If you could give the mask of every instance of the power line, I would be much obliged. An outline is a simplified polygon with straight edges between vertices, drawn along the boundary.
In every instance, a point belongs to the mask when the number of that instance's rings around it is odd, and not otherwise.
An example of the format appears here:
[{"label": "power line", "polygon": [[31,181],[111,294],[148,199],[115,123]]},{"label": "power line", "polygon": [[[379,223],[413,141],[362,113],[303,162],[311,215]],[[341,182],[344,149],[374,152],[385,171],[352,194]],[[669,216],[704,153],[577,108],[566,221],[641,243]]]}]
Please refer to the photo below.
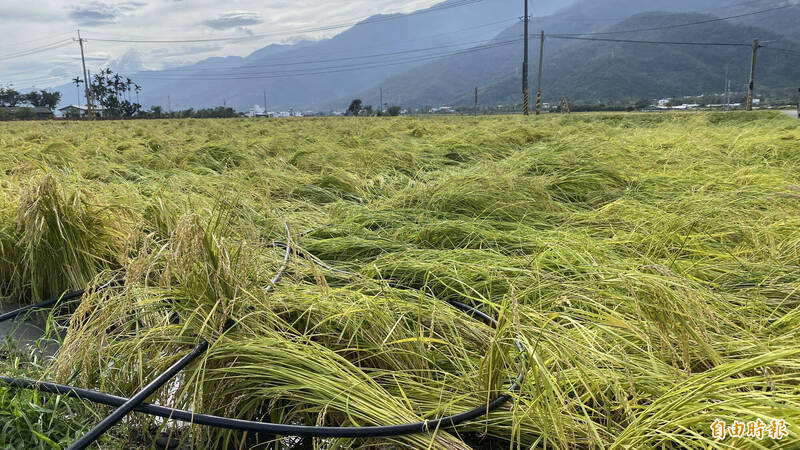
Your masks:
[{"label": "power line", "polygon": [[772,50],[784,53],[793,55],[800,56],[800,50],[795,50],[776,47],[766,46],[764,46],[762,44],[761,48]]},{"label": "power line", "polygon": [[183,80],[196,81],[208,81],[231,80],[284,78],[290,76],[302,76],[335,73],[384,67],[436,60],[445,57],[455,56],[465,54],[507,46],[521,41],[521,39],[513,39],[515,40],[497,42],[460,51],[430,55],[419,57],[412,57],[385,63],[379,63],[357,66],[355,67],[349,64],[345,66],[335,66],[311,69],[303,71],[299,70],[295,71],[277,72],[265,72],[261,74],[248,74],[248,76],[240,76],[240,74],[223,74],[213,77],[173,77],[169,78],[140,76],[139,78],[146,80],[170,80],[179,81]]},{"label": "power line", "polygon": [[23,79],[18,79],[8,82],[8,84],[13,85],[24,84],[22,83],[29,84],[35,84],[47,82],[51,81],[55,82],[63,79],[63,77],[52,76],[48,77],[42,77]]},{"label": "power line", "polygon": [[[591,23],[604,24],[624,21],[629,19],[633,16],[613,18],[597,18],[587,19],[572,17],[573,18],[567,17],[561,18],[557,16],[547,16],[543,18],[550,22],[575,23]],[[720,7],[700,10],[696,10],[681,12],[675,12],[673,13],[688,14],[700,14],[715,11],[731,9],[751,4],[761,3],[765,1],[770,1],[774,2],[776,0],[751,0],[753,1],[748,1],[730,4]],[[784,0],[777,0],[782,4]]]},{"label": "power line", "polygon": [[[201,70],[235,70],[266,67],[273,67],[314,64],[332,62],[390,56],[413,53],[424,52],[434,50],[478,44],[485,44],[487,40],[482,40],[442,45],[438,46],[416,49],[411,49],[385,53],[380,53],[357,56],[324,59],[262,64],[253,64],[233,66],[220,66],[205,68]],[[187,67],[178,67],[159,70],[158,72],[193,72],[198,70],[197,68]],[[508,22],[506,19],[503,23]]]},{"label": "power line", "polygon": [[72,35],[72,32],[64,32],[56,34],[40,37],[35,39],[31,39],[22,41],[10,42],[4,43],[4,46],[8,47],[12,46],[28,44],[38,42],[44,41],[51,40],[57,37],[70,36]]},{"label": "power line", "polygon": [[5,61],[18,58],[32,55],[37,54],[56,49],[63,47],[71,43],[70,39],[60,41],[56,42],[33,48],[5,55],[0,55],[0,61]]},{"label": "power line", "polygon": [[639,40],[605,38],[592,38],[569,35],[548,35],[548,37],[559,39],[606,42],[623,43],[649,44],[670,45],[701,46],[716,46],[739,47],[751,47],[751,44],[739,43],[700,42],[661,41]]},{"label": "power line", "polygon": [[644,28],[629,30],[599,32],[585,33],[565,34],[562,36],[586,36],[607,35],[653,31],[665,30],[679,28],[725,21],[733,19],[752,16],[776,11],[795,7],[798,5],[791,4],[771,8],[753,12],[706,20],[680,24],[656,27]]},{"label": "power line", "polygon": [[243,41],[284,35],[289,34],[306,33],[326,31],[355,26],[389,21],[406,18],[412,16],[434,12],[459,7],[471,5],[488,0],[459,0],[453,2],[423,10],[400,15],[396,15],[377,17],[356,22],[352,22],[316,27],[291,29],[267,33],[255,34],[246,36],[190,39],[160,40],[144,39],[112,39],[92,38],[93,41],[102,42],[131,43],[154,44],[185,43],[217,42],[234,41]]}]

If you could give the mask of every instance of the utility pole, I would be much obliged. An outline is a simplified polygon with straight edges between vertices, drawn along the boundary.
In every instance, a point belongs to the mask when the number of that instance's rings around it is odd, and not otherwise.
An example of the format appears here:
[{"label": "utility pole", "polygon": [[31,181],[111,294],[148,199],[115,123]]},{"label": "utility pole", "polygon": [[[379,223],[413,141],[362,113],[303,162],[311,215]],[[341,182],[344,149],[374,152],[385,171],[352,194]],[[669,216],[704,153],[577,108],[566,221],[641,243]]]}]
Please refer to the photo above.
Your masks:
[{"label": "utility pole", "polygon": [[168,110],[170,114],[170,117],[172,114],[171,101],[171,97],[172,96],[168,95]]},{"label": "utility pole", "polygon": [[[94,114],[94,103],[95,99],[93,94],[90,88],[88,96],[89,99],[87,107],[87,115],[90,111]],[[92,78],[91,71],[87,69],[88,79],[91,80]],[[88,85],[91,86],[91,84]]]},{"label": "utility pole", "polygon": [[383,90],[381,86],[380,88],[380,114],[382,117],[383,113]]},{"label": "utility pole", "polygon": [[746,103],[746,111],[752,111],[753,107],[754,100],[754,96],[755,78],[756,72],[757,54],[759,46],[759,40],[755,38],[753,46],[751,63],[750,78]]},{"label": "utility pole", "polygon": [[540,44],[539,58],[538,81],[537,95],[536,110],[536,115],[540,115],[542,99],[542,82],[543,60],[543,56],[545,36],[544,31],[541,31]]},{"label": "utility pole", "polygon": [[477,118],[478,112],[478,87],[475,87],[474,106],[474,114]]},{"label": "utility pole", "polygon": [[523,107],[523,114],[528,116],[529,102],[528,79],[529,44],[528,39],[529,15],[528,0],[524,0],[524,16],[523,20],[524,26],[524,54],[522,74]]},{"label": "utility pole", "polygon": [[265,115],[267,118],[269,117],[267,103],[267,95],[266,90],[263,91],[264,105],[264,111]]},{"label": "utility pole", "polygon": [[84,47],[83,45],[84,41],[81,37],[80,30],[77,30],[78,37],[78,41],[80,46],[82,62],[84,78],[85,92],[87,113],[87,117],[92,117],[92,110],[90,100],[90,82],[87,71],[85,61]]},{"label": "utility pole", "polygon": [[798,90],[798,98],[797,115],[800,120],[800,87]]}]

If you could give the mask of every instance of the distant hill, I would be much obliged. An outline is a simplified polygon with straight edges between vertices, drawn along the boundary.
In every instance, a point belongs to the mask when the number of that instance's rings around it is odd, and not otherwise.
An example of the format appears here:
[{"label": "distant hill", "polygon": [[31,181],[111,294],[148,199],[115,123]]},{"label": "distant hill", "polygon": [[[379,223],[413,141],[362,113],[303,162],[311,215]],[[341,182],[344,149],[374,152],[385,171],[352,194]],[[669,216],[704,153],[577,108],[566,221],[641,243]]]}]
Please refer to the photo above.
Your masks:
[{"label": "distant hill", "polygon": [[[564,17],[576,22],[591,23],[614,23],[644,12],[675,12],[708,14],[718,17],[727,17],[746,14],[798,3],[793,0],[764,0],[758,1],[736,0],[579,0],[571,5],[565,7],[558,12],[557,16]],[[800,38],[800,8],[787,8],[770,12],[732,19],[731,23],[758,27],[794,38]]]},{"label": "distant hill", "polygon": [[[522,1],[488,0],[465,5],[463,0],[448,0],[412,14],[371,17],[332,38],[316,42],[304,41],[290,45],[271,44],[245,57],[211,58],[190,66],[161,71],[125,73],[143,85],[142,102],[146,106],[171,104],[173,109],[214,107],[223,104],[242,110],[263,102],[263,91],[267,91],[270,110],[343,110],[355,96],[377,107],[382,87],[384,102],[408,107],[471,104],[473,89],[480,86],[482,104],[518,103],[521,81],[522,25],[520,20]],[[545,47],[545,101],[557,101],[564,95],[579,101],[597,102],[615,99],[687,95],[723,91],[726,68],[738,91],[746,81],[749,48],[655,46],[604,42],[587,42],[548,38]],[[737,15],[786,4],[784,0],[747,1],[743,0],[538,0],[531,3],[531,87],[535,85],[538,56],[538,32],[543,29],[550,35],[635,30]],[[800,6],[731,20],[669,30],[605,35],[599,37],[645,40],[751,42],[753,38],[776,41],[768,45],[800,48]],[[763,50],[759,66],[759,87],[795,86],[800,58]],[[76,88],[72,84],[62,86],[63,103],[75,103]],[[491,48],[474,47],[491,42]]]},{"label": "distant hill", "polygon": [[[718,93],[724,90],[726,69],[735,89],[743,90],[748,78],[751,49],[747,47],[716,47],[659,45],[565,40],[546,38],[543,88],[545,101],[556,102],[565,96],[577,101],[590,102]],[[380,84],[396,103],[408,107],[434,106],[446,104],[471,105],[474,86],[481,87],[481,102],[485,104],[520,103],[522,43],[517,42],[507,47],[457,56],[426,64],[390,78]],[[655,41],[749,43],[757,37],[777,47],[800,48],[800,44],[774,32],[724,21],[692,27],[597,37]],[[759,58],[758,86],[774,88],[794,86],[800,78],[800,58],[791,59],[782,54],[762,48]],[[712,19],[709,15],[656,12],[638,14],[602,30],[614,31],[661,27]],[[531,50],[531,86],[535,86],[538,55],[538,41],[534,41]],[[522,25],[517,25],[497,36],[496,41],[503,41],[522,34]],[[539,21],[561,32],[568,27],[564,21]],[[374,89],[361,93],[366,96],[373,95]]]},{"label": "distant hill", "polygon": [[[520,16],[521,5],[504,0],[488,0],[464,5],[463,0],[449,0],[417,13],[373,16],[329,39],[287,46],[271,45],[244,58],[230,58],[209,60],[187,67],[170,70],[128,74],[143,85],[142,102],[145,106],[156,105],[167,106],[167,96],[171,99],[173,109],[207,107],[225,104],[242,109],[262,103],[263,91],[268,91],[270,109],[301,108],[318,108],[336,98],[348,96],[377,83],[394,73],[421,64],[412,59],[421,55],[434,55],[458,49],[458,44],[489,41]],[[547,11],[554,10],[559,2],[551,0],[536,6]],[[68,84],[62,88],[65,98],[75,97],[75,87]],[[408,61],[403,65],[379,66],[399,60]],[[396,53],[428,48],[435,49],[417,53]],[[305,75],[310,72],[329,72],[313,75]],[[395,53],[384,57],[373,57],[387,53]]]},{"label": "distant hill", "polygon": [[[586,102],[709,94],[724,92],[726,72],[735,90],[743,91],[748,83],[751,54],[751,47],[725,47],[658,45],[585,41],[578,41],[546,58],[544,82],[545,101],[557,101],[564,96]],[[749,43],[756,37],[777,47],[800,47],[797,43],[779,34],[762,29],[723,22],[705,24],[702,28],[693,27],[625,34],[624,39],[653,41],[690,42]],[[781,88],[795,85],[800,77],[800,58],[791,59],[780,53],[761,48],[758,61],[757,84],[759,88]],[[622,22],[610,28],[622,30],[659,27],[704,20],[710,16],[692,14],[642,13]],[[517,87],[522,78],[510,72],[506,78],[486,86],[486,95],[496,101],[511,101],[519,96]]]}]

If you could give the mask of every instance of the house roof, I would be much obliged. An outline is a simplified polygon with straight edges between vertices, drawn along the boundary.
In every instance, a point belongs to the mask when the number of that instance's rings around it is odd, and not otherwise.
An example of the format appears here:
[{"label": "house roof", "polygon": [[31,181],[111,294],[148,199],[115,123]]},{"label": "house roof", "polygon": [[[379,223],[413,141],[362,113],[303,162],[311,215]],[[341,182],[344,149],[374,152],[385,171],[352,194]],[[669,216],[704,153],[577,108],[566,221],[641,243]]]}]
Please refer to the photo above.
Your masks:
[{"label": "house roof", "polygon": [[24,106],[16,106],[12,107],[4,106],[0,106],[0,111],[7,112],[12,114],[22,109],[33,109],[35,113],[50,114],[53,112],[46,107],[38,106],[39,107]]},{"label": "house roof", "polygon": [[[70,109],[77,109],[82,111],[86,111],[87,107],[84,105],[70,105],[59,109],[59,111],[64,111]],[[101,106],[94,106],[91,108],[95,111],[103,111],[105,108]]]}]

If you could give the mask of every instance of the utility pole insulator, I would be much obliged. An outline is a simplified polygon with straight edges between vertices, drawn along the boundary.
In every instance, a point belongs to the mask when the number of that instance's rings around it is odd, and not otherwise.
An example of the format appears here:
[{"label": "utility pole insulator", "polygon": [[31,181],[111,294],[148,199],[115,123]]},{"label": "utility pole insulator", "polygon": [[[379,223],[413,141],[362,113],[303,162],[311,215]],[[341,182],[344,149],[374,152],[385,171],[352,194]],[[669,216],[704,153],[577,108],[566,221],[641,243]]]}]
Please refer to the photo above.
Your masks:
[{"label": "utility pole insulator", "polygon": [[748,92],[746,102],[746,110],[751,112],[753,108],[754,98],[754,94],[756,71],[757,55],[759,47],[759,40],[755,38],[752,52],[751,65],[750,76],[748,88]]}]

